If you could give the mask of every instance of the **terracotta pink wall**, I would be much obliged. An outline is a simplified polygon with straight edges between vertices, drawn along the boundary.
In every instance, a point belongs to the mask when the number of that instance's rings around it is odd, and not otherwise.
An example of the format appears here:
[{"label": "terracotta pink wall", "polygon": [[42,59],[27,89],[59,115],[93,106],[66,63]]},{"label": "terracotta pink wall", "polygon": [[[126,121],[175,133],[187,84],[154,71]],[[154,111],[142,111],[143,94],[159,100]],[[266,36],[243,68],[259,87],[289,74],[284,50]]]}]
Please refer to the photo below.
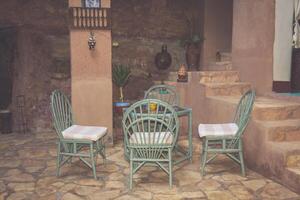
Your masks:
[{"label": "terracotta pink wall", "polygon": [[212,62],[216,60],[216,53],[219,51],[224,51],[231,52],[232,24],[232,10],[233,0],[206,0],[204,4],[204,26],[203,30],[205,39],[203,43],[201,65],[207,65]]},{"label": "terracotta pink wall", "polygon": [[[111,56],[112,58],[111,49],[111,30],[93,30],[96,38],[96,46],[94,50],[89,50],[87,43],[90,31],[86,30],[71,30],[70,33],[71,55],[71,72],[72,86],[71,90],[73,111],[74,111],[76,123],[84,125],[92,125],[109,127],[109,140],[112,141],[112,95]],[[76,6],[80,6],[80,0],[70,0],[69,5]],[[107,3],[107,1],[103,0],[102,3]]]},{"label": "terracotta pink wall", "polygon": [[234,0],[233,15],[233,27],[232,50],[232,54],[233,68],[237,69],[240,73],[241,80],[249,82],[254,86],[258,94],[263,94],[272,90],[273,53],[274,33],[275,24],[274,26],[275,14],[275,4],[274,0]]}]

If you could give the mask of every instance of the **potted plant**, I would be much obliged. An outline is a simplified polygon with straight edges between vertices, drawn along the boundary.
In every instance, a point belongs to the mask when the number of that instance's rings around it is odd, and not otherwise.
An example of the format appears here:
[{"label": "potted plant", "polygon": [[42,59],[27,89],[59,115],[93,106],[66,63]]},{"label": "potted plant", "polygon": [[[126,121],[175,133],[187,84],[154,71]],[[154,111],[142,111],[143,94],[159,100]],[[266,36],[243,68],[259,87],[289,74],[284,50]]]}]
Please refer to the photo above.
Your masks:
[{"label": "potted plant", "polygon": [[120,101],[119,102],[115,102],[114,104],[116,111],[116,112],[121,113],[124,107],[128,107],[130,105],[128,102],[124,102],[124,98],[123,89],[124,87],[127,83],[129,79],[131,72],[130,68],[128,66],[121,64],[115,64],[114,66],[113,64],[112,75],[112,79],[114,83],[119,89],[120,97],[119,96]]},{"label": "potted plant", "polygon": [[189,14],[185,13],[186,23],[187,23],[188,33],[186,37],[181,41],[182,46],[184,46],[186,50],[186,62],[189,70],[199,70],[200,54],[200,48],[204,38],[202,37],[197,29],[197,17],[193,14]]}]

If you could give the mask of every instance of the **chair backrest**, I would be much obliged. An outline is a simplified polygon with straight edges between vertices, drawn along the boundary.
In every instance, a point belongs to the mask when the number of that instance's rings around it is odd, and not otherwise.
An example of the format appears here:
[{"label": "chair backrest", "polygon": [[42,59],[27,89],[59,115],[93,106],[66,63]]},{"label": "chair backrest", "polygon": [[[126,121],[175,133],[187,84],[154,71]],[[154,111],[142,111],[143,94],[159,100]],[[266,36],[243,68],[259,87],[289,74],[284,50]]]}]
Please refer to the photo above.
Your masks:
[{"label": "chair backrest", "polygon": [[236,123],[237,124],[239,128],[237,134],[236,133],[237,138],[240,138],[244,131],[249,121],[253,106],[255,98],[255,91],[253,90],[248,90],[241,98],[238,104],[235,115],[234,119],[234,123]]},{"label": "chair backrest", "polygon": [[152,158],[158,156],[162,150],[161,147],[168,146],[174,148],[178,138],[179,122],[176,112],[172,106],[160,100],[156,99],[145,99],[135,103],[127,109],[123,116],[123,120],[122,121],[124,137],[126,147],[136,148],[143,152],[144,157]]},{"label": "chair backrest", "polygon": [[61,140],[63,138],[62,133],[62,131],[69,127],[73,124],[73,121],[72,110],[70,102],[67,96],[60,91],[58,90],[54,90],[56,91],[53,91],[50,97],[51,99],[50,105],[50,109],[52,114],[52,118],[54,127],[58,135]]},{"label": "chair backrest", "polygon": [[158,99],[164,101],[173,106],[178,105],[179,103],[179,99],[175,88],[171,86],[167,85],[155,85],[151,87],[145,92],[144,100],[145,99]]}]

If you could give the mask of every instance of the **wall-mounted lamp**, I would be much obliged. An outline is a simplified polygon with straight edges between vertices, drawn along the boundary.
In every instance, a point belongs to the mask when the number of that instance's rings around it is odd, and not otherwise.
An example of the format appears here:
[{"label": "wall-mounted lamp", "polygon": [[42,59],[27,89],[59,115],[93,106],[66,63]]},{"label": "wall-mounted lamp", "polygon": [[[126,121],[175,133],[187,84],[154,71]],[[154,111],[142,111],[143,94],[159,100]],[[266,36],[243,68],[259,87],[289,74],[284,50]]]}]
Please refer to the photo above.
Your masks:
[{"label": "wall-mounted lamp", "polygon": [[90,50],[93,50],[95,48],[96,44],[96,42],[95,37],[93,32],[90,32],[90,34],[88,40],[88,45]]}]

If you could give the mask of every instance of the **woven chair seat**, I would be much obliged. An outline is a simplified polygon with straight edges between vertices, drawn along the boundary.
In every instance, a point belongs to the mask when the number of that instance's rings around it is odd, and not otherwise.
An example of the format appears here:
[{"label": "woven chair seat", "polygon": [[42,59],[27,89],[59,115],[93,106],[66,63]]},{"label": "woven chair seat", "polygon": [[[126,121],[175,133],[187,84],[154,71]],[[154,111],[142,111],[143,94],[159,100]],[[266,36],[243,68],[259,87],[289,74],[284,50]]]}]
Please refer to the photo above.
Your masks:
[{"label": "woven chair seat", "polygon": [[199,135],[200,137],[209,136],[232,136],[236,134],[238,130],[238,126],[234,123],[224,123],[222,124],[199,124],[198,129]]},{"label": "woven chair seat", "polygon": [[106,127],[94,126],[85,126],[77,125],[73,125],[63,131],[62,132],[63,137],[66,139],[84,139],[89,140],[96,141],[103,137],[106,133],[107,132],[107,128]]},{"label": "woven chair seat", "polygon": [[153,133],[145,132],[136,132],[131,135],[129,140],[130,144],[172,144],[173,140],[173,135],[169,132],[160,132],[162,133],[157,132]]}]

